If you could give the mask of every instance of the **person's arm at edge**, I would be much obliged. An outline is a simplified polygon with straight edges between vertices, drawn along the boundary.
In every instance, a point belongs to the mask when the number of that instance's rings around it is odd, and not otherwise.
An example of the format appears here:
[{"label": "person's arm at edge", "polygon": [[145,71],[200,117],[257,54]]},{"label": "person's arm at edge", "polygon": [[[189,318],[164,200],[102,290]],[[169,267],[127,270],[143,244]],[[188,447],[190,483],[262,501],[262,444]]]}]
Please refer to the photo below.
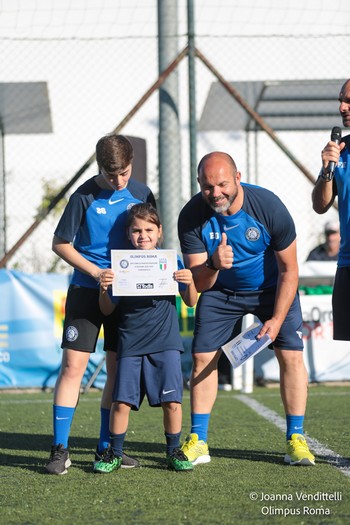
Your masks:
[{"label": "person's arm at edge", "polygon": [[312,205],[315,212],[319,214],[323,214],[329,210],[333,203],[336,195],[336,191],[335,180],[328,181],[319,176],[316,182],[312,192]]},{"label": "person's arm at edge", "polygon": [[334,178],[329,179],[328,175],[328,166],[330,162],[333,162],[337,165],[341,151],[345,148],[345,143],[343,142],[339,145],[332,141],[329,141],[321,153],[322,163],[322,167],[312,192],[312,203],[314,211],[319,214],[325,214],[332,205],[336,196],[337,192],[336,184]]}]

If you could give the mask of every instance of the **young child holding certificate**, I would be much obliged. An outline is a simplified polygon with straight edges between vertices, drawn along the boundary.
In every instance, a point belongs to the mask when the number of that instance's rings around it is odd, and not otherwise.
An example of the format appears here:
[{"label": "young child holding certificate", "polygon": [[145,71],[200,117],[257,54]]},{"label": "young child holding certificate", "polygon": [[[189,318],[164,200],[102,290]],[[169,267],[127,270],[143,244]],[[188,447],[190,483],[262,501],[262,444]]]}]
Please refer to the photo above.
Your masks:
[{"label": "young child holding certificate", "polygon": [[[113,297],[108,289],[113,282],[114,274],[109,268],[102,273],[100,284],[100,308],[104,315],[112,314],[118,304],[120,318],[118,326],[119,332],[117,362],[117,373],[110,419],[110,433],[111,445],[107,454],[99,461],[95,463],[94,471],[100,473],[108,473],[120,468],[122,460],[123,445],[128,426],[130,409],[138,410],[146,394],[150,406],[162,406],[166,445],[166,460],[168,469],[176,471],[191,471],[193,467],[179,447],[182,422],[182,403],[183,380],[181,366],[181,356],[183,345],[179,330],[175,296],[154,296],[146,294],[134,296]],[[156,209],[149,203],[135,204],[129,212],[127,219],[127,234],[133,246],[139,250],[153,250],[158,248],[162,235],[162,226]],[[179,291],[184,302],[189,306],[195,306],[197,299],[197,291],[192,278],[192,272],[184,267],[178,257],[178,268],[174,273],[174,278],[179,284]]]}]

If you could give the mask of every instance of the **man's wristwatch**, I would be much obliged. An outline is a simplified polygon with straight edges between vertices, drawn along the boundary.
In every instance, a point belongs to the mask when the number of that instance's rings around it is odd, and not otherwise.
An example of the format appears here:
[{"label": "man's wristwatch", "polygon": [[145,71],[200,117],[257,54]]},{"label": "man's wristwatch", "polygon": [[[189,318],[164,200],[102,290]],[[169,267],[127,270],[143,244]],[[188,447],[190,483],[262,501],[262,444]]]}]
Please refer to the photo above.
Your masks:
[{"label": "man's wristwatch", "polygon": [[324,180],[328,182],[332,181],[334,177],[334,174],[332,173],[327,173],[329,172],[324,173],[323,168],[322,168],[320,172],[320,177]]},{"label": "man's wristwatch", "polygon": [[215,266],[213,262],[212,256],[209,256],[209,257],[206,262],[205,265],[208,268],[215,271],[219,271],[218,270]]}]

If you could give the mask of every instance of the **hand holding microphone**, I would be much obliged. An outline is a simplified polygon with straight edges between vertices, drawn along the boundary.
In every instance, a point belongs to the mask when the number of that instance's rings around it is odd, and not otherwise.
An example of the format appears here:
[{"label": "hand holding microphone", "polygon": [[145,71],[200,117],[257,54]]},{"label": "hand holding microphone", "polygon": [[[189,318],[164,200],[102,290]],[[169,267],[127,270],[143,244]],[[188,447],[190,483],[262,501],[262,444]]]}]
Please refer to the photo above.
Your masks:
[{"label": "hand holding microphone", "polygon": [[341,129],[338,127],[333,127],[331,134],[330,142],[327,145],[322,152],[322,158],[323,164],[322,177],[324,180],[331,181],[334,176],[334,171],[339,159],[340,152],[342,148],[339,146],[341,139]]},{"label": "hand holding microphone", "polygon": [[[331,134],[331,141],[334,142],[338,145],[340,144],[341,138],[341,129],[338,127],[333,127]],[[334,171],[337,163],[333,161],[330,161],[328,165],[328,169],[327,170],[330,175],[334,176]]]}]

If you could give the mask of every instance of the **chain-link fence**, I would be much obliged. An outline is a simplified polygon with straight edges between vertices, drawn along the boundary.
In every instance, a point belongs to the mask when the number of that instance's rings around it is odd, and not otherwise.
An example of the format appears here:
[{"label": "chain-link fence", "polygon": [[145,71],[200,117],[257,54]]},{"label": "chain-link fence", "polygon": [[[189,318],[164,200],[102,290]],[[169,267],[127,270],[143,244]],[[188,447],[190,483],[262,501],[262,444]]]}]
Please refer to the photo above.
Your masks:
[{"label": "chain-link fence", "polygon": [[[0,88],[0,122],[2,135],[1,256],[11,249],[47,208],[49,201],[81,170],[82,174],[67,193],[38,225],[7,261],[7,267],[30,272],[64,271],[68,268],[56,259],[51,250],[52,234],[66,200],[74,189],[98,171],[94,162],[82,169],[93,154],[97,140],[114,129],[130,115],[120,132],[129,136],[145,139],[147,151],[147,182],[157,197],[160,177],[166,180],[166,173],[159,173],[159,114],[158,91],[154,90],[142,101],[158,77],[158,25],[156,0],[110,2],[106,0],[3,0],[0,5],[1,51]],[[329,210],[326,218],[315,214],[311,208],[312,177],[316,177],[320,166],[320,151],[329,138],[331,127],[341,125],[337,101],[341,81],[348,76],[342,52],[350,42],[348,27],[350,7],[339,1],[276,1],[195,0],[194,5],[195,46],[198,51],[195,58],[196,140],[198,160],[212,149],[226,151],[232,155],[242,173],[242,180],[265,186],[279,195],[292,213],[297,226],[299,261],[304,261],[311,248],[319,242],[324,222],[337,217],[336,209]],[[186,56],[178,64],[179,94],[178,117],[181,141],[181,154],[175,167],[178,175],[175,187],[183,204],[190,196],[189,109],[188,60]],[[178,10],[177,46],[179,51],[187,46],[188,5],[185,0],[173,1]],[[248,107],[243,108],[234,97],[238,92]],[[273,137],[260,128],[266,123],[273,132]],[[263,120],[259,123],[253,118],[255,113]]]}]

